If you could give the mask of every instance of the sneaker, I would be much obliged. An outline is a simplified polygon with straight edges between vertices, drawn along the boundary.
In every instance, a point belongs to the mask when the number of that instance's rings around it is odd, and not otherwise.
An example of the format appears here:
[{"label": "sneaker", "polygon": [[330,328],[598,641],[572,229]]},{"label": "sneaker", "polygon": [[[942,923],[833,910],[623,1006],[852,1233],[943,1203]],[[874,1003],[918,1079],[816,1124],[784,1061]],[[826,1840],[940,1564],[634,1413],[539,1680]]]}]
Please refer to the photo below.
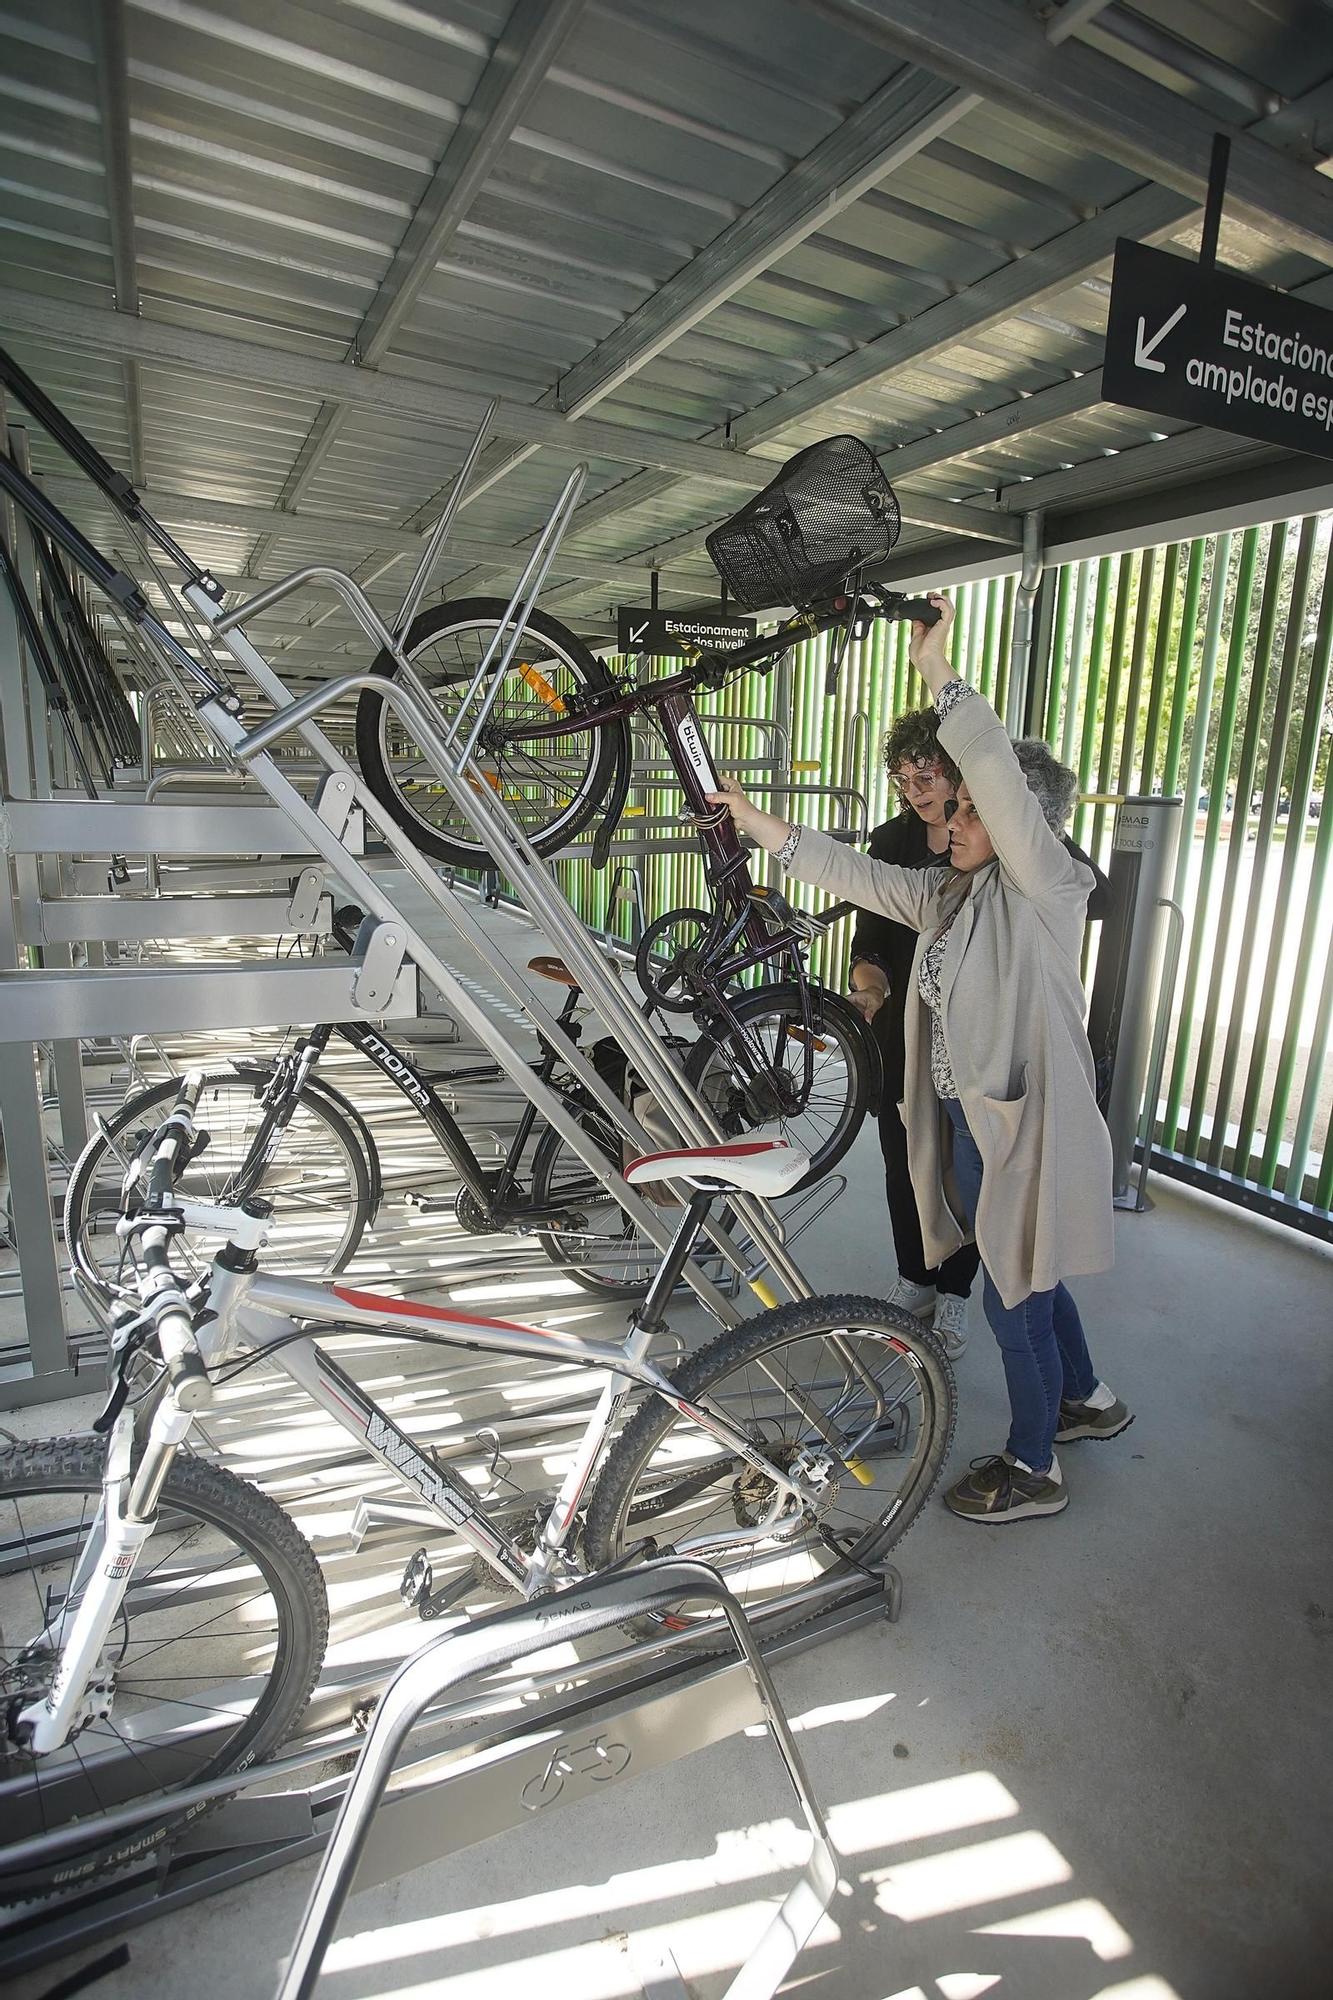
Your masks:
[{"label": "sneaker", "polygon": [[941,1340],[947,1355],[951,1360],[959,1358],[966,1349],[968,1342],[967,1315],[967,1299],[956,1295],[940,1294],[937,1300],[932,1327]]},{"label": "sneaker", "polygon": [[944,1494],[946,1505],[959,1517],[992,1524],[1058,1513],[1068,1506],[1068,1495],[1055,1457],[1048,1472],[1038,1474],[1007,1453],[973,1460],[969,1472]]},{"label": "sneaker", "polygon": [[1134,1417],[1125,1404],[1100,1380],[1087,1399],[1082,1401],[1061,1399],[1058,1427],[1055,1434],[1057,1441],[1068,1442],[1086,1438],[1105,1439],[1119,1435],[1133,1423]]},{"label": "sneaker", "polygon": [[934,1312],[937,1301],[936,1288],[919,1284],[900,1276],[888,1298],[888,1303],[916,1315],[926,1317]]}]

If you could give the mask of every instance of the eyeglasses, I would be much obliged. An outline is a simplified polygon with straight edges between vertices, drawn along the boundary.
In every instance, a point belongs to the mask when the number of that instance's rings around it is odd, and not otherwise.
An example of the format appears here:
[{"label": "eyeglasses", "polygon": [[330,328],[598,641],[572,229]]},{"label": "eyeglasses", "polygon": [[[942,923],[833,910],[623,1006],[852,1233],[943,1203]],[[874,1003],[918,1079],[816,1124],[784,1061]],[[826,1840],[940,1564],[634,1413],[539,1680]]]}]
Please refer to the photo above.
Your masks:
[{"label": "eyeglasses", "polygon": [[895,776],[893,781],[900,796],[907,797],[929,795],[944,777],[944,772],[938,770],[915,773],[909,776]]}]

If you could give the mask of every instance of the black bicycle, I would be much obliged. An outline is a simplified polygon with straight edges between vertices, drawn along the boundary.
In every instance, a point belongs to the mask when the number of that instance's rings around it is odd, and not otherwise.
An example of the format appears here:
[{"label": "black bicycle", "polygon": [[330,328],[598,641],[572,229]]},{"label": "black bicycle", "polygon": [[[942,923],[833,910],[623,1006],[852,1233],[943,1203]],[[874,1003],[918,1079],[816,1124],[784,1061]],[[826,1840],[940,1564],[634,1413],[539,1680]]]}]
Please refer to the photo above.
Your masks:
[{"label": "black bicycle", "polygon": [[[659,1254],[561,1134],[526,1103],[500,1165],[484,1165],[441,1093],[501,1081],[497,1065],[479,1064],[432,1073],[390,1041],[380,1025],[355,1020],[314,1027],[298,1035],[272,1062],[241,1062],[203,1075],[200,1100],[210,1144],[182,1171],[181,1192],[193,1202],[224,1211],[260,1194],[273,1206],[265,1267],[294,1274],[331,1277],[346,1268],[378,1214],[385,1187],[379,1151],[367,1121],[348,1097],[316,1070],[335,1035],[374,1065],[417,1115],[461,1182],[452,1209],[467,1235],[533,1235],[552,1263],[588,1290],[608,1299],[636,1298],[647,1286]],[[124,1283],[123,1181],[127,1169],[178,1090],[179,1078],[169,1077],[132,1096],[89,1142],[72,1168],[64,1208],[64,1233],[71,1262],[104,1298]],[[568,1111],[617,1171],[627,1162],[622,1134],[595,1099],[562,1067],[560,1046],[542,1039],[534,1074],[558,1091]],[[562,1036],[572,1045],[580,1040],[579,988],[560,960],[541,956],[529,968],[569,988],[557,1019]],[[206,1227],[194,1227],[174,1251],[201,1277],[223,1241]],[[593,1063],[622,1094],[633,1088],[625,1060],[609,1039],[591,1049]],[[353,950],[362,912],[348,905],[335,914],[334,935],[344,949]]]},{"label": "black bicycle", "polygon": [[[877,584],[868,571],[892,549],[899,527],[898,505],[873,453],[855,438],[833,438],[796,455],[755,499],[708,538],[709,552],[731,595],[751,611],[786,602],[800,607],[773,632],[725,652],[705,653],[666,677],[622,682],[559,621],[534,612],[512,650],[507,603],[497,598],[445,602],[415,619],[402,648],[460,741],[476,735],[472,782],[492,788],[540,854],[557,854],[601,815],[591,858],[603,862],[626,805],[632,776],[631,718],[647,717],[662,740],[704,851],[710,906],[666,912],[647,928],[636,959],[640,984],[653,1007],[693,1016],[699,1032],[686,1071],[730,1136],[774,1125],[811,1156],[810,1181],[830,1171],[850,1146],[878,1089],[878,1051],[855,1008],[808,975],[807,945],[847,908],[812,918],[751,879],[748,854],[729,816],[708,803],[719,782],[693,697],[755,668],[769,672],[794,642],[837,631],[827,685],[832,694],[848,642],[875,618],[937,620],[935,607]],[[389,813],[431,856],[469,868],[488,865],[486,848],[382,694],[370,689],[359,700],[356,731],[358,757],[366,782]],[[374,670],[392,677],[396,663],[385,653]]]}]

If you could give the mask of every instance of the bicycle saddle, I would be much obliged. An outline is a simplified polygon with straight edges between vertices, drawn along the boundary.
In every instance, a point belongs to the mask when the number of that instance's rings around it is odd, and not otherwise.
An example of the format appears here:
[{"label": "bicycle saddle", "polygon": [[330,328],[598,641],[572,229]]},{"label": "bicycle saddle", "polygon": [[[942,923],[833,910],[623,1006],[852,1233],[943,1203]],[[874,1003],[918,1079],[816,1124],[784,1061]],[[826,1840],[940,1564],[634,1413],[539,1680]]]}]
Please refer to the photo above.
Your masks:
[{"label": "bicycle saddle", "polygon": [[580,980],[564,963],[560,958],[550,955],[540,955],[528,961],[528,969],[542,977],[575,989],[580,986]]},{"label": "bicycle saddle", "polygon": [[631,1186],[666,1180],[682,1180],[694,1187],[724,1186],[770,1199],[792,1188],[808,1172],[809,1156],[785,1140],[754,1140],[653,1153],[634,1160],[624,1171],[624,1180]]}]

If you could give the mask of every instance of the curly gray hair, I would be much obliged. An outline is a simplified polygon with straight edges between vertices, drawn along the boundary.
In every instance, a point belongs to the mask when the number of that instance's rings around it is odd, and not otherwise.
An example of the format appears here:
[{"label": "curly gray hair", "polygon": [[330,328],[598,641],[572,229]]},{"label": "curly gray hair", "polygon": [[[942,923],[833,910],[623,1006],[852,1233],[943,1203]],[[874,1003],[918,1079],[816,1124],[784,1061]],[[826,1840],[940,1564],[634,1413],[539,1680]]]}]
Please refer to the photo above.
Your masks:
[{"label": "curly gray hair", "polygon": [[1043,740],[1036,738],[1024,738],[1013,742],[1014,753],[1030,791],[1034,794],[1048,824],[1055,833],[1061,834],[1071,812],[1078,789],[1077,773],[1057,759]]}]

